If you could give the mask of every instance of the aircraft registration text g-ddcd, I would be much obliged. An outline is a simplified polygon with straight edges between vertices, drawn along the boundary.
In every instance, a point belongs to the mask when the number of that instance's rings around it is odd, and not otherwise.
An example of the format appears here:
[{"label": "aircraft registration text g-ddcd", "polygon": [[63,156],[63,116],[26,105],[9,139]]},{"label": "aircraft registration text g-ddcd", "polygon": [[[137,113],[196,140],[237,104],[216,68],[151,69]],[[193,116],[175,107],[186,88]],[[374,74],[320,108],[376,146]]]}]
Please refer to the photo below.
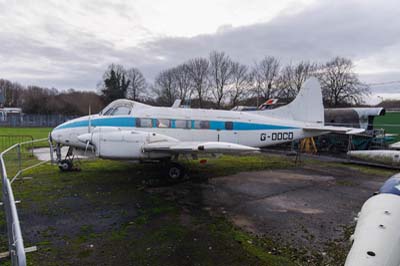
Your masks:
[{"label": "aircraft registration text g-ddcd", "polygon": [[272,140],[273,141],[291,140],[293,140],[294,136],[293,132],[289,131],[290,132],[274,132],[269,135],[266,134],[268,133],[261,133],[260,138],[261,141],[266,141],[267,138]]}]

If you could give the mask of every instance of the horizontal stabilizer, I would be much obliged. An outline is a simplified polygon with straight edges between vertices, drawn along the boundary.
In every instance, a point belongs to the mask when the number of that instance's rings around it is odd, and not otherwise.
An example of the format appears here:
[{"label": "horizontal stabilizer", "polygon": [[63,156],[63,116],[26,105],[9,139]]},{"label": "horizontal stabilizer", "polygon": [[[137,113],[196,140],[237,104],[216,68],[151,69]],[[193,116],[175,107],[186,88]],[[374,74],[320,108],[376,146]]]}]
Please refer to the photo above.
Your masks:
[{"label": "horizontal stabilizer", "polygon": [[306,131],[313,131],[328,132],[346,134],[351,135],[363,133],[365,130],[366,129],[358,128],[341,127],[331,126],[324,126],[320,127],[316,126],[317,127],[308,127],[302,128]]}]

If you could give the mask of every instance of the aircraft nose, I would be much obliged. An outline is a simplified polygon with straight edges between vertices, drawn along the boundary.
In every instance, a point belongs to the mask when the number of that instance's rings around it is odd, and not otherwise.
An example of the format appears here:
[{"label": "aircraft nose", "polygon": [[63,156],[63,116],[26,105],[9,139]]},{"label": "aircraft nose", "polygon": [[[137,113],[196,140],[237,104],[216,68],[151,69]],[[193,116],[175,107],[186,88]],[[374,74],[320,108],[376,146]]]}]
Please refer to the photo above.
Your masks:
[{"label": "aircraft nose", "polygon": [[55,132],[54,128],[50,133],[50,138],[52,141],[59,142],[59,139],[56,133]]}]

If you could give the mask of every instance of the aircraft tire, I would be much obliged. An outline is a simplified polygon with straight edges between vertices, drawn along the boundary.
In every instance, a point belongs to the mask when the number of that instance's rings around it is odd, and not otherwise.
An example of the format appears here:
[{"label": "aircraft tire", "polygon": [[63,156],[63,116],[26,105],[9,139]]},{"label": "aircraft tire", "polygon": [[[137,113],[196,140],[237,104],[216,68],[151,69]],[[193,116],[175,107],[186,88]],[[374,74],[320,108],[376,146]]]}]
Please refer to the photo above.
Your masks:
[{"label": "aircraft tire", "polygon": [[169,181],[172,182],[177,182],[183,179],[185,175],[185,169],[181,164],[172,162],[172,163],[169,164],[167,170],[167,176]]},{"label": "aircraft tire", "polygon": [[64,172],[67,171],[71,171],[73,167],[73,165],[71,161],[69,160],[62,160],[58,165],[59,169]]}]

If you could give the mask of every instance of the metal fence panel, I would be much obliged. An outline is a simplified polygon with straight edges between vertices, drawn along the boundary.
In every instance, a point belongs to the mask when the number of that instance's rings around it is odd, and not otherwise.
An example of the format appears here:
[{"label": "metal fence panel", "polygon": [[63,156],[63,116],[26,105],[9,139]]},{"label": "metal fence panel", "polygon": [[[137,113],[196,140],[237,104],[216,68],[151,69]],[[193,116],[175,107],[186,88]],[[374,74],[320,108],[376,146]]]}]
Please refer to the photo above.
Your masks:
[{"label": "metal fence panel", "polygon": [[[22,164],[22,155],[23,153],[21,147],[27,146],[31,149],[33,149],[33,144],[40,142],[48,142],[47,138],[43,139],[33,140],[15,144],[0,153],[0,169],[2,184],[3,204],[5,212],[7,224],[7,231],[9,246],[9,254],[11,258],[11,262],[13,266],[26,266],[26,257],[22,234],[21,231],[19,219],[13,192],[11,184],[21,175],[23,171],[27,170],[47,162],[41,162],[28,166]],[[17,171],[10,182],[7,172],[4,156],[9,153],[12,153],[15,149],[17,154],[13,154],[17,159]],[[30,154],[31,151],[27,152]]]},{"label": "metal fence panel", "polygon": [[12,265],[25,266],[26,264],[26,258],[19,220],[14,197],[11,185],[7,175],[6,169],[4,161],[3,156],[6,152],[15,146],[15,145],[0,154],[0,165],[2,178],[2,182],[3,204],[6,216],[7,224],[7,231],[9,243],[9,251],[11,259]]},{"label": "metal fence panel", "polygon": [[5,120],[0,120],[0,126],[13,127],[54,127],[71,119],[76,118],[76,116],[58,115],[52,115],[30,114],[19,114],[17,115],[8,115]]}]

